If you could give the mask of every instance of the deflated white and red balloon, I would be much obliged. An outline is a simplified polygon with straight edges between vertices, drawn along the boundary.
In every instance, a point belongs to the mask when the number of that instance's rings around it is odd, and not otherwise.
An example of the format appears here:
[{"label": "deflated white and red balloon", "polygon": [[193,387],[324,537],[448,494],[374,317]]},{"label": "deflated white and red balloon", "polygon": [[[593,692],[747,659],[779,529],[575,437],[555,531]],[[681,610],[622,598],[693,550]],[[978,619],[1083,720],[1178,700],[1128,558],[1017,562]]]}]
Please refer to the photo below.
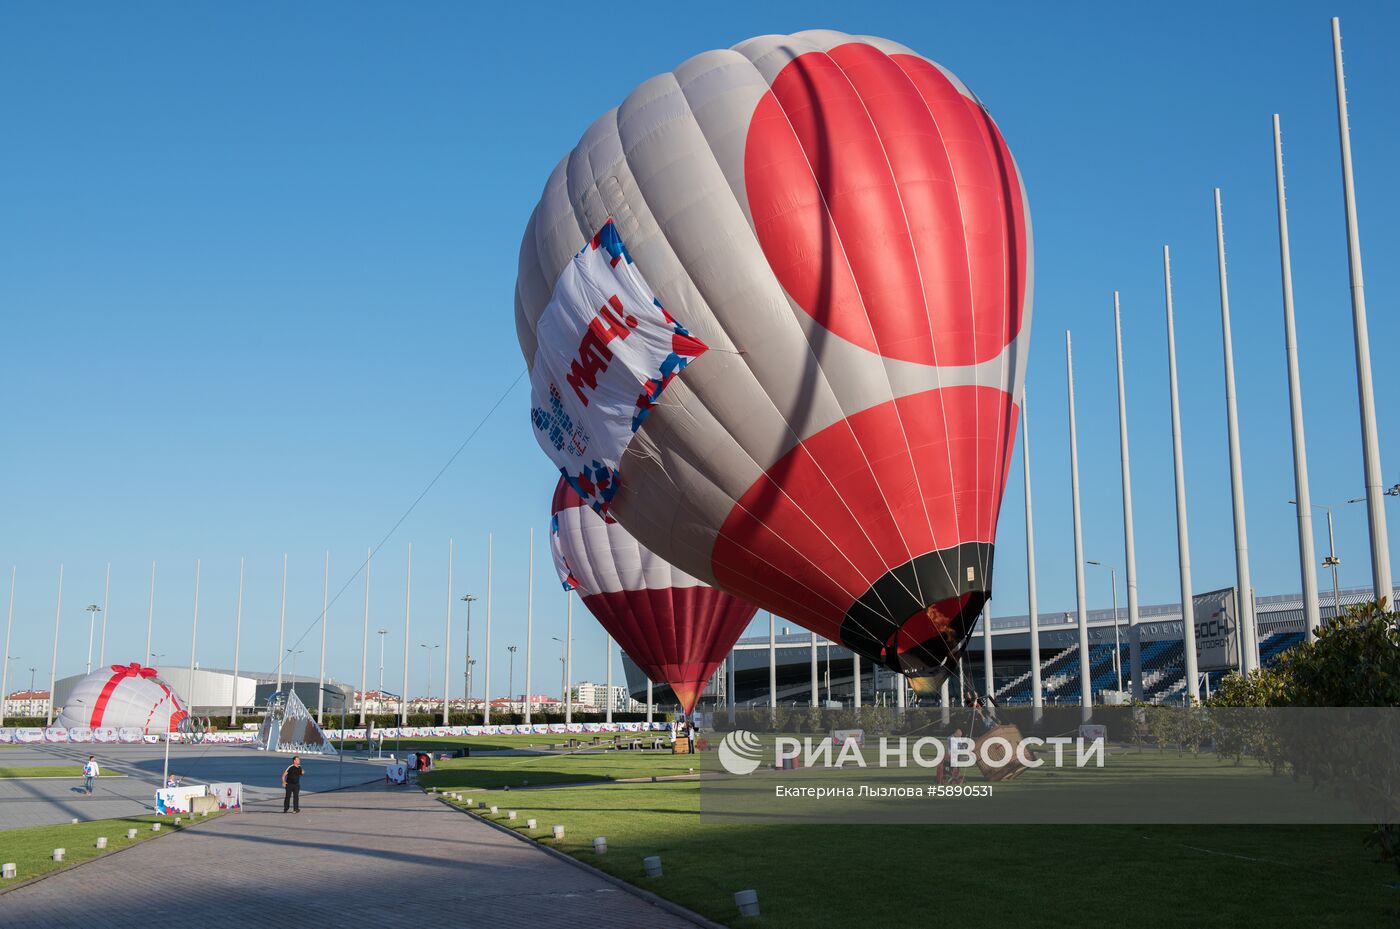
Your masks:
[{"label": "deflated white and red balloon", "polygon": [[728,50],[706,52],[640,85],[619,107],[598,119],[551,175],[522,241],[516,301],[518,335],[531,372],[535,431],[547,453],[591,504],[611,514],[651,551],[695,575],[934,686],[957,654],[990,591],[996,522],[1012,447],[1028,348],[1032,273],[1030,220],[1020,175],[995,123],[972,91],[939,65],[887,40],[821,31],[753,39]]},{"label": "deflated white and red balloon", "polygon": [[156,670],[133,662],[128,665],[114,665],[94,671],[77,683],[68,697],[58,718],[57,725],[66,728],[136,728],[150,734],[187,730],[188,711],[170,686],[156,676]]},{"label": "deflated white and red balloon", "polygon": [[646,550],[620,525],[586,505],[561,476],[553,497],[551,509],[551,545],[556,567],[564,587],[576,591],[588,609],[651,680],[669,684],[686,713],[690,713],[704,687],[755,614],[757,607],[699,581]]}]

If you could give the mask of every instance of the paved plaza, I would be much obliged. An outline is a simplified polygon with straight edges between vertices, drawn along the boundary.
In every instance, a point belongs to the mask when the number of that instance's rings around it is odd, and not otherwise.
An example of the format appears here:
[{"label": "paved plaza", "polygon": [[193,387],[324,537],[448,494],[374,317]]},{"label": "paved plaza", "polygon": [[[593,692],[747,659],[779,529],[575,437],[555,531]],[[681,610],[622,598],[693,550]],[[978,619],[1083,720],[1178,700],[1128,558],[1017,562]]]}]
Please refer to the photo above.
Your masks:
[{"label": "paved plaza", "polygon": [[[7,746],[0,750],[0,767],[79,765],[94,753],[104,774],[122,774],[126,777],[100,777],[90,798],[81,792],[82,779],[0,779],[0,829],[66,823],[75,818],[90,820],[150,813],[156,788],[160,784],[165,763],[164,745],[38,745]],[[262,752],[245,746],[175,745],[170,750],[170,772],[183,778],[186,783],[241,782],[249,800],[281,796],[280,773],[290,761],[289,755]],[[342,763],[338,758],[304,757],[304,794],[383,779],[383,765],[348,757]]]},{"label": "paved plaza", "polygon": [[598,876],[433,800],[414,787],[388,787],[381,782],[303,798],[303,814],[281,814],[280,800],[262,799],[200,826],[135,846],[0,895],[0,924],[9,929],[91,929],[95,926],[187,929],[258,929],[262,927],[372,927],[386,929],[445,925],[499,929],[604,926],[619,929],[670,929],[695,925],[641,899]]}]

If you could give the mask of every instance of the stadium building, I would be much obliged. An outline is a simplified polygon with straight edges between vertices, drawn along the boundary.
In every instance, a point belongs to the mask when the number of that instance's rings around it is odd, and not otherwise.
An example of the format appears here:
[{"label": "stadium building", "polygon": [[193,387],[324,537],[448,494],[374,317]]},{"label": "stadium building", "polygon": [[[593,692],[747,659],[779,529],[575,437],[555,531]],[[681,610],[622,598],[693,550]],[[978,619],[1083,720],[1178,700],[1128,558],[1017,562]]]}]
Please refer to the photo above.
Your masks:
[{"label": "stadium building", "polygon": [[[772,646],[780,706],[810,706],[815,668],[819,702],[835,706],[853,706],[855,687],[852,653],[845,647],[779,621]],[[1180,603],[1139,607],[1139,629],[1145,700],[1156,703],[1182,702],[1186,690],[1184,645]],[[1234,633],[1235,588],[1227,588],[1194,597],[1198,659],[1203,695],[1239,664],[1239,639]],[[1038,622],[1042,686],[1045,704],[1078,704],[1081,695],[1077,616],[1072,612],[1040,612]],[[1128,615],[1125,604],[1117,610],[1117,623],[1112,609],[1088,611],[1091,688],[1096,703],[1116,700],[1120,668],[1124,691],[1131,692]],[[991,630],[995,689],[994,700],[1001,705],[1030,704],[1032,697],[1029,617],[993,616]],[[1305,636],[1301,593],[1255,597],[1259,658],[1267,666]],[[738,706],[767,706],[769,701],[769,637],[763,635],[743,638],[734,646],[735,701]],[[862,659],[859,685],[863,704],[894,704],[895,674]],[[967,647],[962,669],[965,689],[981,694],[984,680],[984,635],[980,620]],[[701,707],[724,706],[726,667],[721,665],[702,694]],[[638,667],[623,654],[627,685],[632,697],[645,700],[647,680]],[[1341,608],[1372,600],[1371,587],[1342,589],[1336,599]],[[663,709],[677,703],[668,686],[656,684],[654,701]],[[1336,613],[1331,590],[1321,593],[1321,613],[1324,624]],[[957,701],[957,677],[951,683],[952,698]],[[909,705],[919,705],[911,693]]]}]

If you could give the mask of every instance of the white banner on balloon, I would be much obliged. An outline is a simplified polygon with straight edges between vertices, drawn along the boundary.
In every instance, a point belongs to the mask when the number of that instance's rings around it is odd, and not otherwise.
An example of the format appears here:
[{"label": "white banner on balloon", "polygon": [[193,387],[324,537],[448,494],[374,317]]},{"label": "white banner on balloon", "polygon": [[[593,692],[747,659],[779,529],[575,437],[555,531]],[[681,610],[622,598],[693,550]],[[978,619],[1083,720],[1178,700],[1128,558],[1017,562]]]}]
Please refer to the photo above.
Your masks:
[{"label": "white banner on balloon", "polygon": [[610,219],[561,273],[536,329],[537,346],[531,371],[531,418],[539,444],[587,504],[604,514],[618,485],[620,456],[672,378],[708,347],[669,315],[639,272]]}]

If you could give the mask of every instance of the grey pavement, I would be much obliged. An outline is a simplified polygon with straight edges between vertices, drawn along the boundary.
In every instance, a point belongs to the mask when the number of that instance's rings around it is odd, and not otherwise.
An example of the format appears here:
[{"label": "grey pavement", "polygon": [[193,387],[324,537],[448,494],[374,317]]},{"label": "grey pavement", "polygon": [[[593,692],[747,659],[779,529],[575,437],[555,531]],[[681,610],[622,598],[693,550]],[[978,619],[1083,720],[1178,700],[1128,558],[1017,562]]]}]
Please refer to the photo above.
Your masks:
[{"label": "grey pavement", "polygon": [[280,800],[263,799],[198,827],[140,844],[0,895],[0,923],[8,929],[90,929],[94,926],[114,927],[228,929],[299,926],[390,929],[445,925],[499,929],[604,926],[619,929],[678,929],[695,925],[598,877],[434,800],[412,787],[389,788],[380,783],[303,798],[303,814],[281,814]]},{"label": "grey pavement", "polygon": [[[98,778],[92,797],[80,793],[81,779],[0,779],[0,829],[65,823],[74,818],[86,820],[136,815],[152,810],[155,789],[161,782],[165,762],[164,745],[38,745],[9,746],[0,750],[0,766],[19,767],[81,764],[92,753],[105,773],[124,773],[126,778]],[[242,782],[248,800],[281,795],[280,774],[290,760],[290,755],[264,752],[245,746],[173,744],[170,753],[170,771],[189,783]],[[340,786],[382,780],[383,765],[347,756],[342,766],[337,758],[303,757],[305,794]]]}]

